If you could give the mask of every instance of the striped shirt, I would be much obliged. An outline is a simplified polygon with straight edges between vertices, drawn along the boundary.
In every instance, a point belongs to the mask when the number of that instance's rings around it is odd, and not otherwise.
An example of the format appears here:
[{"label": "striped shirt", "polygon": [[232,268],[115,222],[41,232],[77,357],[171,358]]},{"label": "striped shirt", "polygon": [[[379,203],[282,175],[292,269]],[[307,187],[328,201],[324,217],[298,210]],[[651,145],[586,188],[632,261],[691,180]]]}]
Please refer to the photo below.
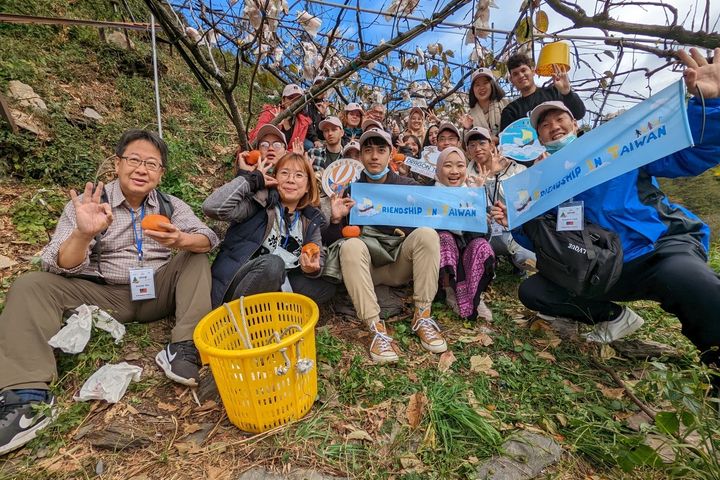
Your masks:
[{"label": "striped shirt", "polygon": [[[57,264],[58,254],[61,246],[76,228],[75,208],[72,202],[67,202],[52,239],[41,254],[43,270],[57,274],[102,276],[109,284],[129,284],[129,268],[139,266],[138,251],[135,240],[130,206],[122,193],[119,182],[115,180],[107,184],[105,188],[112,211],[113,222],[101,237],[101,246],[100,265],[89,257],[96,242],[92,240],[82,263],[75,267],[67,269],[61,267]],[[213,249],[219,242],[217,235],[198,218],[187,204],[173,196],[169,195],[173,208],[172,223],[183,233],[206,235]],[[143,259],[145,267],[151,267],[156,271],[170,260],[173,251],[143,234],[140,225],[140,208],[135,213],[136,229],[142,236]],[[145,215],[160,213],[158,194],[153,189],[145,199]]]}]

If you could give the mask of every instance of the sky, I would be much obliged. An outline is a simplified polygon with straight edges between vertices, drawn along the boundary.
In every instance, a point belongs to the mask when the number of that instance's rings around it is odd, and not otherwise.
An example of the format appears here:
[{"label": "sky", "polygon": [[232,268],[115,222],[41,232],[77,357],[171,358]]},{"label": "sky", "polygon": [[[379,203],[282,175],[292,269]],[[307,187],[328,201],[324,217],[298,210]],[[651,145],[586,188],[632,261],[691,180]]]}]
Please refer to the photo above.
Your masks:
[{"label": "sky", "polygon": [[[417,49],[426,51],[427,45],[438,42],[455,53],[451,61],[468,66],[464,68],[451,65],[453,84],[470,68],[475,68],[468,61],[473,46],[464,44],[465,29],[455,26],[440,26],[415,38],[401,48],[412,53]],[[642,71],[615,78],[621,85],[620,90],[637,98],[632,99],[611,95],[604,109],[606,113],[629,107],[680,78],[680,72],[664,69],[647,79]],[[601,40],[578,40],[575,45],[582,60],[591,65],[594,72],[584,64],[579,64],[575,56],[570,74],[571,80],[595,79],[584,86],[598,87],[598,77],[602,72],[615,70],[616,61],[603,53],[606,49],[616,54],[616,48],[605,45]],[[341,10],[331,4],[343,4],[344,0],[289,0],[290,14],[281,21],[281,25],[298,27],[294,20],[298,11],[305,10],[323,20],[320,32],[330,33]],[[377,44],[389,40],[400,30],[404,31],[418,24],[416,20],[387,21],[384,17],[373,13],[361,12],[362,37],[365,42]],[[622,6],[611,10],[611,16],[622,20],[637,19],[645,24],[666,24],[665,12],[657,7]],[[496,30],[511,30],[517,19],[522,0],[494,0],[500,8],[490,8],[490,21]],[[643,67],[653,70],[666,63],[652,54],[626,49],[619,71]],[[706,0],[665,0],[676,7],[685,27],[691,29],[695,8],[703,9]],[[346,11],[341,21],[339,31],[346,38],[359,39],[355,11]],[[421,67],[416,74],[402,67],[398,55],[391,55],[385,62],[400,71],[391,75],[424,80],[424,71]],[[421,0],[412,15],[418,17],[429,17],[448,2]],[[549,33],[570,27],[570,22],[545,5],[540,6],[549,16]],[[446,20],[450,22],[465,25],[471,22],[475,2],[471,2]],[[388,84],[381,79],[389,75],[382,66],[375,71],[362,71],[360,81],[366,84]],[[349,0],[349,5],[359,5],[363,9],[385,11],[392,0],[368,2],[370,1]],[[506,34],[495,34],[480,42],[484,47],[499,52],[506,40]],[[717,31],[720,14],[720,2],[714,1],[710,8],[711,31]],[[590,99],[590,92],[578,92],[590,111],[598,111],[602,98]],[[577,29],[565,33],[573,35],[604,36],[599,29]],[[289,44],[299,45],[299,33],[286,30],[283,36]],[[595,0],[578,0],[579,5],[592,15],[596,4]],[[242,11],[242,2],[236,2],[233,8],[239,15]],[[536,77],[536,81],[539,85],[548,78]],[[288,58],[286,62],[297,63],[299,58]],[[535,55],[539,54],[540,42],[536,42]],[[699,29],[698,23],[701,15],[697,15],[694,28]],[[326,40],[319,35],[316,39],[322,45]],[[358,53],[356,48],[354,53],[343,52],[348,56]],[[414,54],[405,58],[417,58]]]}]

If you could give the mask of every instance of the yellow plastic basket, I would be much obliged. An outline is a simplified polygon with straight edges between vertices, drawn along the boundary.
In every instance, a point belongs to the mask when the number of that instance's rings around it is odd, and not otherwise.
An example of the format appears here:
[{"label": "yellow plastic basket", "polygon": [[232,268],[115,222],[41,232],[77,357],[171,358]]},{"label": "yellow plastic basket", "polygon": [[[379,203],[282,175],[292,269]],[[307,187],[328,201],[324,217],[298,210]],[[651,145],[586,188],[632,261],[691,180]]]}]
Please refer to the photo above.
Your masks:
[{"label": "yellow plastic basket", "polygon": [[[209,364],[230,421],[243,431],[259,433],[301,418],[309,411],[317,396],[317,373],[314,329],[319,316],[319,309],[313,300],[300,294],[275,292],[249,296],[242,299],[245,316],[240,313],[241,299],[233,301],[212,311],[201,320],[194,331],[193,339],[200,353],[203,364]],[[245,345],[248,336],[252,348]]]}]

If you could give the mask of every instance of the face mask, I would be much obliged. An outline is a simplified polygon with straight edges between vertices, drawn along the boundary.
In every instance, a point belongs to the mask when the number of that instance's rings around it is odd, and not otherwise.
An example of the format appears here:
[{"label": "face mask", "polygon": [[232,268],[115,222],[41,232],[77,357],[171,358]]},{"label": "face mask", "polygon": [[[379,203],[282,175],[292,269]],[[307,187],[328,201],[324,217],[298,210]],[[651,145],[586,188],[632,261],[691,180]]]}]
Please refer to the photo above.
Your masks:
[{"label": "face mask", "polygon": [[383,178],[389,171],[389,166],[386,166],[382,171],[376,174],[372,174],[366,169],[364,169],[364,172],[367,177],[373,180],[379,180]]},{"label": "face mask", "polygon": [[572,142],[578,138],[575,133],[571,133],[559,139],[549,142],[544,145],[548,153],[552,154],[558,151]]}]

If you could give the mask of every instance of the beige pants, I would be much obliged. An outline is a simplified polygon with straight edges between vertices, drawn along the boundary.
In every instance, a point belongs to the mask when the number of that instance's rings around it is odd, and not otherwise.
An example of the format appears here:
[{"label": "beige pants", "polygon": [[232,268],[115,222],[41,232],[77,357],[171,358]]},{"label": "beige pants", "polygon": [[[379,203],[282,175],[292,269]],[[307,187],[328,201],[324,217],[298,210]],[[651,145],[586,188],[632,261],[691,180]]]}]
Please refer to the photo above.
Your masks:
[{"label": "beige pants", "polygon": [[0,390],[28,388],[47,389],[47,384],[57,377],[56,365],[52,347],[46,342],[63,327],[62,313],[83,304],[96,305],[111,314],[121,323],[154,321],[174,314],[176,321],[171,338],[172,342],[191,340],[195,326],[211,309],[210,297],[211,279],[207,255],[181,252],[155,273],[156,299],[132,302],[129,285],[100,285],[87,280],[66,277],[46,272],[33,272],[20,276],[13,284],[8,292],[4,309],[0,317]]},{"label": "beige pants", "polygon": [[431,303],[437,293],[440,255],[439,237],[436,231],[423,226],[412,231],[403,242],[397,260],[393,263],[375,268],[371,263],[371,258],[367,246],[358,238],[347,239],[342,245],[340,251],[340,263],[344,282],[359,318],[369,325],[379,319],[380,310],[374,290],[374,285],[401,286],[412,280],[414,284],[413,298],[416,307],[426,307]]}]

